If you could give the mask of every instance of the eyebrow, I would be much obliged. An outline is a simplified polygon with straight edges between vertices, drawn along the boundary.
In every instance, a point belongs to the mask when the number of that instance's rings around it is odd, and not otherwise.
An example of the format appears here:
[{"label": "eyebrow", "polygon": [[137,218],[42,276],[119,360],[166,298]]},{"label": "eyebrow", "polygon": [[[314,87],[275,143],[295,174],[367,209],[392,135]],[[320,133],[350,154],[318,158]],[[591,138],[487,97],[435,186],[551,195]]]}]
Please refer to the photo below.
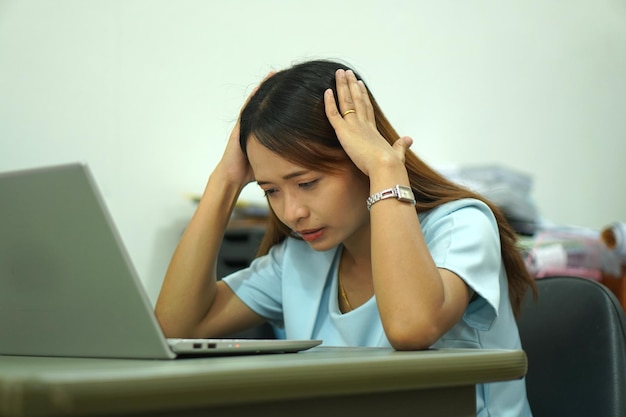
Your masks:
[{"label": "eyebrow", "polygon": [[[284,180],[289,180],[298,177],[302,176],[310,172],[311,171],[305,170],[301,170],[299,171],[295,171],[286,175],[281,178]],[[270,183],[269,181],[257,181],[258,186],[259,185],[264,185]]]}]

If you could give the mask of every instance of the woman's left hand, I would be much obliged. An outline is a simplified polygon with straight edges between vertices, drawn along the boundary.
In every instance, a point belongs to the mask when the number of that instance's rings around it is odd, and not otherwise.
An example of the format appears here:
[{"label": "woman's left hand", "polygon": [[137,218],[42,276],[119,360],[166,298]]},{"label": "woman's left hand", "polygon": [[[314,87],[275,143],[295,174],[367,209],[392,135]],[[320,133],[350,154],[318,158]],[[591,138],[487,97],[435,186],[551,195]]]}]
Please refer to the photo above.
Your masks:
[{"label": "woman's left hand", "polygon": [[337,100],[339,104],[338,110],[332,88],[326,90],[324,96],[326,114],[343,148],[356,166],[364,173],[369,176],[379,168],[383,169],[391,163],[404,164],[405,154],[412,143],[411,137],[401,137],[391,146],[377,130],[373,108],[367,90],[363,81],[357,79],[353,71],[340,69],[336,73]]}]

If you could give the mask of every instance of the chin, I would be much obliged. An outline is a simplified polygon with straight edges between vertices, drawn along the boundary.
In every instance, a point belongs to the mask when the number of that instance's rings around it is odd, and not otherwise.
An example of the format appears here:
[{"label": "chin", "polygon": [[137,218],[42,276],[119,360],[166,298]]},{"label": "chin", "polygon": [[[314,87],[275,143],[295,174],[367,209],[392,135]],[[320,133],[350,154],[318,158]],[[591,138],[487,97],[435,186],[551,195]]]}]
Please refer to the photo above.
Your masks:
[{"label": "chin", "polygon": [[312,249],[318,252],[323,252],[335,248],[338,244],[337,242],[325,241],[314,241],[312,242],[307,242]]}]

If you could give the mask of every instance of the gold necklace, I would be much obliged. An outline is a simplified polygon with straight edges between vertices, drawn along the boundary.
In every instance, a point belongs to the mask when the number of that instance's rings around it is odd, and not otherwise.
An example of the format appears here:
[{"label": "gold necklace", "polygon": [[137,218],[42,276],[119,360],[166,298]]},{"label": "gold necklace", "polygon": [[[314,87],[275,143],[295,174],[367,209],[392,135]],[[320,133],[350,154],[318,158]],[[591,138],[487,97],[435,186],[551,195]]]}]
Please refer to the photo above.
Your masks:
[{"label": "gold necklace", "polygon": [[341,268],[343,260],[343,256],[342,256],[339,264],[338,271],[338,281],[341,295],[347,307],[347,311],[346,312],[352,311],[353,309],[347,297],[346,291],[345,290],[343,286],[342,279]]}]

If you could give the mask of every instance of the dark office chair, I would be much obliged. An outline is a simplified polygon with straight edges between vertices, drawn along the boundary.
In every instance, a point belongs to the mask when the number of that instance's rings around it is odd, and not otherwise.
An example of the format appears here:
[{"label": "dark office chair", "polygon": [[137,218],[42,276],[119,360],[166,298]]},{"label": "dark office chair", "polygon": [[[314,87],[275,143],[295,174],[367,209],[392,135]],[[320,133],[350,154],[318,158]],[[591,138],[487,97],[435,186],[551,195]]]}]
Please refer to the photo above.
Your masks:
[{"label": "dark office chair", "polygon": [[528,372],[526,378],[528,398],[534,417],[626,417],[626,321],[624,311],[615,296],[604,285],[589,279],[574,277],[549,277],[536,280],[540,297],[535,302],[531,294],[527,294],[518,323],[523,348],[528,356]]},{"label": "dark office chair", "polygon": [[[217,277],[221,278],[240,269],[247,267],[254,258],[263,236],[265,228],[259,226],[257,227],[251,227],[231,229],[226,230],[220,249],[217,262]],[[250,339],[268,339],[277,338],[277,334],[278,330],[274,329],[268,322],[260,326],[229,335],[227,337]]]}]

